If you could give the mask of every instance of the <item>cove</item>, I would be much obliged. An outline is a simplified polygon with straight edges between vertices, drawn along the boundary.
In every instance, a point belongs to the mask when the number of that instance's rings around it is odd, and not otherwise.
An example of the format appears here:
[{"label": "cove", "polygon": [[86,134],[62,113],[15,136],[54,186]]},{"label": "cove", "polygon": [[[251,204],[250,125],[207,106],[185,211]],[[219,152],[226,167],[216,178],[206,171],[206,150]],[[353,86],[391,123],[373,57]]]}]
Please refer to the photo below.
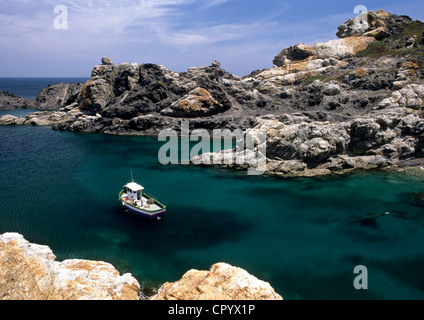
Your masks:
[{"label": "cove", "polygon": [[[0,127],[0,232],[20,232],[31,242],[50,246],[59,261],[70,259],[102,260],[111,263],[122,273],[131,272],[142,284],[153,285],[176,281],[189,269],[208,270],[213,263],[225,262],[244,269],[260,279],[268,282],[286,299],[424,299],[424,205],[423,201],[424,183],[422,178],[395,172],[359,172],[347,176],[285,179],[267,176],[248,176],[245,172],[180,165],[160,165],[157,153],[163,144],[155,138],[112,136],[55,131],[44,127],[23,126],[19,127]],[[127,214],[118,201],[118,193],[129,180],[132,169],[135,179],[167,205],[167,215],[161,221],[151,221]],[[368,268],[368,290],[356,290],[354,286],[355,268],[358,264]],[[389,211],[389,216],[365,219]]]}]

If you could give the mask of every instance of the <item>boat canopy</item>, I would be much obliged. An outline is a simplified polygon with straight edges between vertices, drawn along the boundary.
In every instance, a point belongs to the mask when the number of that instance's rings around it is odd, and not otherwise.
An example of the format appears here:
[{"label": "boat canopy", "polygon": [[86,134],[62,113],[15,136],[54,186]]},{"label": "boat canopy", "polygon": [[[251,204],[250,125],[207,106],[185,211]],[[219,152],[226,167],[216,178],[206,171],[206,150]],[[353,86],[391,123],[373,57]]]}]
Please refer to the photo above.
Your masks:
[{"label": "boat canopy", "polygon": [[144,189],[144,187],[134,182],[130,182],[132,183],[128,183],[125,187],[126,188],[134,193],[136,193],[140,191],[143,191]]}]

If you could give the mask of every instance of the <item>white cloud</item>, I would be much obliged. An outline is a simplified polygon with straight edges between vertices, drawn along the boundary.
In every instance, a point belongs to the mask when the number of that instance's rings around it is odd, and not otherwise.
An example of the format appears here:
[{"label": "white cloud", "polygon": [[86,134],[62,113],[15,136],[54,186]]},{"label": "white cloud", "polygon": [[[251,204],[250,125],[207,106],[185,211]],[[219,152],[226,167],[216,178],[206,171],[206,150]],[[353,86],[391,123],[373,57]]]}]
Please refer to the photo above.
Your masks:
[{"label": "white cloud", "polygon": [[[0,0],[0,41],[4,50],[0,50],[0,60],[5,66],[5,61],[23,61],[22,66],[38,59],[48,66],[50,62],[61,61],[65,64],[72,60],[76,63],[85,60],[87,71],[104,55],[110,56],[116,63],[125,62],[150,62],[163,64],[170,68],[181,70],[181,66],[189,67],[201,63],[208,63],[213,59],[230,62],[240,70],[242,63],[256,68],[271,63],[272,59],[283,47],[300,42],[308,42],[318,37],[327,38],[329,21],[338,20],[338,17],[327,17],[319,21],[294,21],[283,16],[291,8],[287,2],[281,1],[275,6],[270,6],[259,14],[250,7],[242,12],[247,16],[238,16],[233,19],[227,14],[222,16],[214,10],[209,12],[209,8],[238,12],[238,5],[234,4],[228,8],[219,6],[234,3],[227,0],[124,0],[120,1],[104,0],[44,0],[36,1],[20,0],[8,1]],[[69,30],[55,30],[53,24],[55,17],[53,10],[57,4],[68,6]],[[334,24],[330,28],[331,32],[335,33]]]},{"label": "white cloud", "polygon": [[213,1],[208,1],[208,3],[206,3],[203,7],[203,9],[205,9],[216,6],[223,4],[229,1],[230,0],[211,0]]}]

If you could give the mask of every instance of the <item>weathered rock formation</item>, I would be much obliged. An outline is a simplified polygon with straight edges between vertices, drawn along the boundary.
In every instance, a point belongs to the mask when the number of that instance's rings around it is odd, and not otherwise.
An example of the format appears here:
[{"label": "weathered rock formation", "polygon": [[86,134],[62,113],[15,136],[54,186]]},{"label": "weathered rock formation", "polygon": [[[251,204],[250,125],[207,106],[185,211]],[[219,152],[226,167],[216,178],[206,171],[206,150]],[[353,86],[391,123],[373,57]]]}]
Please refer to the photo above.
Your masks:
[{"label": "weathered rock formation", "polygon": [[31,105],[31,101],[24,98],[19,97],[11,93],[4,91],[0,90],[0,110],[7,110],[22,109],[26,109],[30,107]]},{"label": "weathered rock formation", "polygon": [[282,300],[282,297],[276,293],[269,283],[264,282],[249,274],[245,270],[223,263],[219,263],[212,266],[209,271],[189,270],[179,281],[172,283],[165,283],[159,290],[157,294],[149,300]]},{"label": "weathered rock formation", "polygon": [[[49,247],[30,243],[17,233],[6,233],[0,236],[0,300],[140,300],[140,285],[135,278],[128,274],[121,275],[113,266],[105,262],[82,260],[66,260],[59,263]],[[175,285],[164,284],[152,300],[162,300],[176,298],[183,300],[199,299],[216,300],[270,300],[283,299],[275,293],[269,284],[261,281],[239,268],[232,267],[226,264],[217,264],[212,267],[210,272],[190,271]]]},{"label": "weathered rock formation", "polygon": [[181,117],[185,118],[190,117],[194,117],[205,116],[214,114],[222,112],[223,105],[214,99],[210,93],[206,90],[202,88],[196,88],[190,92],[185,96],[179,100],[173,103],[170,107],[165,109],[161,111],[161,114],[166,116]]},{"label": "weathered rock formation", "polygon": [[[422,139],[419,135],[423,110],[422,87],[424,83],[424,24],[404,16],[398,16],[379,10],[375,12],[368,12],[339,26],[337,33],[338,39],[310,45],[297,44],[284,49],[274,58],[274,67],[255,71],[244,77],[234,76],[222,69],[219,63],[214,62],[210,67],[190,68],[187,72],[177,73],[155,64],[124,63],[116,65],[108,58],[102,58],[102,64],[94,67],[89,81],[83,85],[78,96],[70,100],[68,104],[49,114],[43,113],[30,115],[24,119],[9,117],[0,117],[0,124],[8,125],[21,124],[36,124],[49,125],[58,130],[82,131],[91,133],[155,135],[164,129],[179,130],[181,120],[186,119],[190,121],[190,129],[240,129],[245,130],[261,126],[269,131],[268,151],[269,161],[291,161],[292,166],[286,164],[279,166],[274,162],[269,171],[286,172],[294,166],[298,168],[317,169],[329,161],[333,164],[330,169],[325,167],[323,171],[363,167],[391,166],[407,158],[422,158]],[[327,134],[309,135],[304,132],[304,125],[311,125],[340,134],[337,138]],[[376,123],[379,127],[367,136],[361,134],[365,129],[353,126],[358,122]],[[294,131],[285,138],[281,131],[278,139],[272,134],[281,129],[280,119],[292,119],[302,123],[285,123],[286,131]],[[406,132],[398,125],[404,122],[406,116],[414,117],[416,127]],[[385,125],[376,119],[377,114],[391,116],[391,125]],[[290,151],[285,150],[277,141],[284,145],[290,145]],[[275,119],[264,125],[264,119],[270,120],[269,114]],[[397,144],[384,150],[391,143]],[[388,152],[389,148],[400,151]],[[400,141],[406,146],[401,148]],[[375,161],[368,157],[377,157]]]},{"label": "weathered rock formation", "polygon": [[329,41],[325,43],[318,43],[308,46],[305,44],[298,44],[282,50],[274,59],[273,63],[278,67],[283,68],[286,74],[290,74],[296,71],[318,69],[317,67],[321,68],[326,65],[335,65],[337,62],[329,60],[328,62],[321,61],[326,59],[345,60],[343,59],[351,58],[361,51],[367,48],[369,44],[376,39],[372,37],[362,36],[354,36],[356,37],[351,37]]},{"label": "weathered rock formation", "polygon": [[136,279],[129,274],[120,275],[118,271],[110,264],[103,262],[80,260],[68,260],[61,262],[54,261],[56,258],[49,247],[30,243],[17,233],[7,233],[0,236],[0,300],[138,300],[138,294],[140,287]]},{"label": "weathered rock formation", "polygon": [[[397,166],[404,160],[424,157],[424,124],[423,111],[424,85],[409,85],[404,88],[393,93],[391,97],[384,100],[377,105],[374,111],[369,113],[365,116],[342,122],[326,122],[312,121],[307,117],[301,114],[286,115],[278,118],[273,116],[261,117],[257,119],[258,124],[254,130],[266,132],[266,172],[271,174],[294,175],[298,176],[319,175],[350,171],[356,169],[372,169]],[[244,156],[245,150],[239,151],[234,150],[232,157],[224,166],[236,169],[246,169],[246,163],[239,164],[235,161],[239,157]],[[213,165],[214,153],[207,153],[192,159],[192,163],[196,165]]]},{"label": "weathered rock formation", "polygon": [[356,18],[351,19],[347,21],[343,24],[339,26],[336,34],[339,38],[343,38],[361,35],[366,36],[374,37],[378,40],[381,40],[389,36],[389,33],[387,29],[386,21],[389,17],[391,15],[383,10],[378,10],[375,12],[367,12],[362,14]]},{"label": "weathered rock formation", "polygon": [[37,97],[33,100],[31,104],[31,108],[38,110],[56,110],[76,102],[79,96],[82,87],[81,83],[68,84],[62,83],[57,85],[50,85],[41,90]]}]

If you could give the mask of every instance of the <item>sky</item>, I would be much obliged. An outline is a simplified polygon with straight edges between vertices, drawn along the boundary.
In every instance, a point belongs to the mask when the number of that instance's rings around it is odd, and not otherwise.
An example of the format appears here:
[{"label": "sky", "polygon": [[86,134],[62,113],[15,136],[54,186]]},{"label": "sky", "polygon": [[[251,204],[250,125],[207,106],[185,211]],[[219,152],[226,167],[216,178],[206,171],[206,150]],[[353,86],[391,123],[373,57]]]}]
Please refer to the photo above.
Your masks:
[{"label": "sky", "polygon": [[193,66],[208,66],[214,60],[221,62],[221,67],[236,75],[243,76],[255,70],[272,67],[273,58],[284,48],[299,43],[311,44],[336,39],[337,26],[357,15],[354,11],[356,6],[361,5],[372,11],[382,8],[389,12],[424,21],[424,0],[351,1],[317,0],[116,0],[0,0],[0,77],[89,77],[93,66],[99,64],[103,56],[111,58],[115,64],[126,62],[151,63],[162,65],[173,71],[182,72]]}]

